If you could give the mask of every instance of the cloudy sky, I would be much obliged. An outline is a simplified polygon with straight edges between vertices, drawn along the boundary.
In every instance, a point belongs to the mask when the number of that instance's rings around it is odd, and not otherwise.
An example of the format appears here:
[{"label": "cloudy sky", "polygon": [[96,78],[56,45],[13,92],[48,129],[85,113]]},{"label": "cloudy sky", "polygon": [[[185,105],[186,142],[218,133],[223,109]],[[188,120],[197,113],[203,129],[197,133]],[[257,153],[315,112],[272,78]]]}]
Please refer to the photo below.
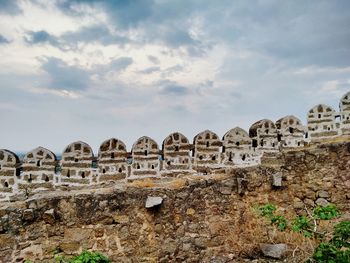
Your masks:
[{"label": "cloudy sky", "polygon": [[182,132],[191,140],[196,133],[209,128],[221,136],[229,129],[238,126],[247,129],[254,122],[263,118],[276,119],[292,113],[305,123],[307,111],[317,103],[326,103],[337,109],[340,97],[350,89],[350,1],[295,0],[291,1],[265,0],[223,0],[219,1],[205,0],[69,0],[0,0],[0,148],[6,148],[16,151],[27,151],[41,144],[59,154],[67,144],[76,140],[83,140],[90,144],[96,153],[101,141],[111,137],[116,137],[124,141],[130,149],[133,142],[142,135],[153,137],[161,145],[163,139],[170,133],[176,131]]}]

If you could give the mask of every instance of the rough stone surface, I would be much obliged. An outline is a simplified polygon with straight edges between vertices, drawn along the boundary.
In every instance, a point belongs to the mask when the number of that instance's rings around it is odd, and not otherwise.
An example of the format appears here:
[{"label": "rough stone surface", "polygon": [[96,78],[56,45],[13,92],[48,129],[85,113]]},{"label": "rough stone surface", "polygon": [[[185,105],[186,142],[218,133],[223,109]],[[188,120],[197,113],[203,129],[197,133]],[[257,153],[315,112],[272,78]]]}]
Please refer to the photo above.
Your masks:
[{"label": "rough stone surface", "polygon": [[54,224],[55,220],[55,212],[53,208],[51,209],[50,209],[44,212],[43,217],[43,221],[44,219],[45,223],[50,224]]},{"label": "rough stone surface", "polygon": [[315,203],[320,206],[324,206],[323,207],[328,205],[329,203],[326,199],[322,198],[318,198]]},{"label": "rough stone surface", "polygon": [[282,173],[280,172],[273,174],[273,186],[277,187],[281,187],[282,185]]},{"label": "rough stone surface", "polygon": [[325,198],[325,199],[329,198],[329,193],[326,191],[322,190],[318,192],[318,196],[321,198]]},{"label": "rough stone surface", "polygon": [[287,248],[287,245],[285,244],[260,244],[260,248],[263,254],[268,257],[279,259],[281,259],[286,252]]},{"label": "rough stone surface", "polygon": [[25,221],[29,221],[34,219],[34,213],[33,209],[25,209],[23,213],[23,220]]}]

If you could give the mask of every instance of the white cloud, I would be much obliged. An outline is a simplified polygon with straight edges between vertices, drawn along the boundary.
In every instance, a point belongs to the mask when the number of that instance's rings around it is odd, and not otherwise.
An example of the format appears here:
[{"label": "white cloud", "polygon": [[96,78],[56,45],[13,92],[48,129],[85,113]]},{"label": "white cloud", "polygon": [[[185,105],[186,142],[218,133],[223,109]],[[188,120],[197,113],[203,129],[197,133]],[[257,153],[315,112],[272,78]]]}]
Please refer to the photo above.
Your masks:
[{"label": "white cloud", "polygon": [[320,93],[325,95],[328,96],[332,96],[339,97],[339,98],[349,90],[350,86],[350,79],[344,79],[340,80],[333,80],[327,81],[322,84],[320,88]]},{"label": "white cloud", "polygon": [[74,99],[78,99],[82,97],[82,95],[76,92],[65,90],[55,90],[48,88],[30,88],[26,90],[28,91],[35,94],[47,94],[64,98]]},{"label": "white cloud", "polygon": [[294,71],[294,74],[301,75],[314,75],[323,74],[342,73],[350,73],[350,67],[321,67],[313,66],[310,66],[306,67],[300,68]]},{"label": "white cloud", "polygon": [[[321,1],[317,6],[299,1],[284,5],[272,0],[268,4],[258,1],[255,6],[243,1],[227,2],[203,1],[142,1],[138,6],[131,2],[121,7],[118,1],[97,1],[91,5],[89,1],[43,0],[33,1],[19,0],[20,11],[13,10],[8,13],[0,12],[0,33],[7,41],[0,46],[0,109],[11,112],[1,119],[20,129],[18,121],[25,123],[34,143],[51,142],[52,134],[40,136],[36,132],[42,118],[52,130],[58,125],[61,130],[54,131],[56,140],[51,145],[56,149],[62,149],[67,140],[72,138],[89,140],[96,145],[103,136],[123,137],[131,141],[144,133],[161,141],[163,136],[175,129],[191,136],[206,128],[217,130],[220,134],[237,125],[247,128],[260,117],[275,119],[288,114],[295,114],[303,120],[308,109],[320,101],[336,107],[342,94],[349,90],[350,55],[348,27],[350,20],[347,1],[333,2]],[[0,137],[14,138],[12,143],[21,146],[27,144],[8,131],[1,131]],[[19,112],[23,110],[30,112],[24,118]],[[37,36],[37,41],[27,41],[30,36]]]}]

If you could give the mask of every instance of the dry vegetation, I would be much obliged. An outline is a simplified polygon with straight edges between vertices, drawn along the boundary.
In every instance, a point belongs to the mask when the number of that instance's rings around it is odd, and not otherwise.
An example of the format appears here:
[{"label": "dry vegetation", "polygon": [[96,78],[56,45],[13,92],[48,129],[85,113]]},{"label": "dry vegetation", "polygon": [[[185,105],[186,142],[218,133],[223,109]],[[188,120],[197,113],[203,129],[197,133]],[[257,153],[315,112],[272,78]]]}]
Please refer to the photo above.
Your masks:
[{"label": "dry vegetation", "polygon": [[166,184],[167,187],[174,189],[179,189],[185,187],[187,183],[187,180],[185,179],[178,178],[176,179],[175,179],[167,183]]},{"label": "dry vegetation", "polygon": [[130,187],[143,188],[149,188],[160,187],[160,188],[164,187],[174,189],[179,189],[185,187],[187,183],[187,180],[182,178],[175,178],[165,182],[158,181],[150,178],[147,178],[143,179],[135,180],[130,183],[129,184]]},{"label": "dry vegetation", "polygon": [[[234,253],[240,258],[247,258],[251,259],[260,258],[260,254],[259,243],[267,243],[274,244],[283,243],[287,244],[289,249],[286,256],[288,262],[304,262],[312,256],[319,242],[316,238],[310,238],[306,237],[301,233],[293,232],[289,227],[284,231],[279,231],[276,226],[271,225],[270,221],[258,215],[256,211],[251,207],[247,207],[242,212],[240,220],[236,223],[241,226],[238,228],[231,228],[237,230],[229,230],[228,237],[228,244]],[[318,227],[320,232],[330,233],[336,220],[331,220],[327,221],[321,221]],[[297,215],[288,214],[286,219],[289,223],[293,221],[293,217]]]},{"label": "dry vegetation", "polygon": [[150,178],[144,178],[146,179],[135,180],[130,183],[129,186],[139,188],[149,188],[154,187],[156,186],[156,182]]}]

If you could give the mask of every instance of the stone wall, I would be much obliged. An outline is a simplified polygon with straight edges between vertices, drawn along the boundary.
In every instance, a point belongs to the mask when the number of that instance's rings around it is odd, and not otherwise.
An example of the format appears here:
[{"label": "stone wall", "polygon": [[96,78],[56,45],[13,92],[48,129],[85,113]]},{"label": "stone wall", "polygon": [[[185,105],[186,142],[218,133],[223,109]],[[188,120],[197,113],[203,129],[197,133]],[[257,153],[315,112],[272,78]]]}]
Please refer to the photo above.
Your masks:
[{"label": "stone wall", "polygon": [[[121,184],[77,189],[63,189],[48,193],[38,193],[26,200],[2,204],[0,211],[0,262],[20,262],[26,258],[38,262],[47,262],[52,259],[54,250],[60,251],[66,255],[74,255],[85,249],[99,250],[109,256],[113,262],[245,262],[260,257],[258,246],[259,242],[266,242],[270,237],[260,231],[261,222],[254,220],[253,206],[269,202],[274,203],[286,213],[297,214],[305,213],[304,206],[310,208],[317,203],[334,203],[345,214],[350,208],[350,142],[328,143],[291,150],[284,150],[277,154],[266,156],[260,166],[244,168],[213,170],[207,176],[191,175],[180,178],[168,178],[167,182],[132,181]],[[147,197],[161,197],[164,201],[156,207],[145,208]],[[277,173],[282,177],[281,185],[274,185],[273,179]],[[291,257],[294,247],[287,254],[287,262],[292,262]]]},{"label": "stone wall", "polygon": [[267,160],[274,162],[274,156],[287,149],[305,148],[318,143],[325,143],[330,140],[349,140],[349,135],[338,134],[338,136],[314,140],[304,137],[306,131],[299,120],[292,116],[288,116],[277,121],[277,128],[271,121],[265,120],[255,123],[250,130],[250,134],[238,127],[230,130],[220,139],[218,135],[208,130],[198,133],[191,145],[185,136],[177,132],[171,134],[164,140],[161,150],[154,140],[146,136],[141,137],[132,147],[131,152],[127,152],[125,144],[120,140],[113,138],[105,141],[101,144],[97,158],[95,157],[91,148],[88,144],[80,141],[74,142],[68,145],[63,152],[61,160],[57,160],[55,154],[41,146],[26,154],[21,163],[15,154],[7,150],[0,150],[0,201],[13,201],[25,198],[39,191],[50,191],[66,187],[89,186],[107,183],[128,181],[143,178],[157,178],[161,180],[170,177],[179,177],[187,175],[203,175],[231,168],[254,167]]},{"label": "stone wall", "polygon": [[146,136],[139,138],[128,153],[126,146],[121,140],[114,138],[104,141],[100,146],[98,156],[95,156],[92,149],[87,143],[79,141],[71,143],[64,149],[61,160],[57,160],[56,156],[46,148],[39,147],[27,153],[22,161],[13,153],[4,149],[0,150],[0,201],[10,201],[23,200],[38,192],[69,188],[73,189],[80,186],[89,187],[113,182],[122,184],[127,181],[143,178],[155,178],[166,181],[170,177],[180,177],[190,175],[203,175],[217,173],[227,169],[258,166],[262,162],[276,163],[276,156],[287,149],[306,148],[317,143],[324,143],[330,140],[348,140],[350,135],[349,117],[350,113],[350,92],[341,97],[339,112],[323,104],[313,107],[308,113],[307,126],[303,125],[299,119],[291,115],[286,116],[274,122],[267,119],[260,120],[251,126],[248,133],[239,127],[229,130],[222,138],[214,132],[207,130],[198,133],[194,138],[192,143],[182,134],[178,132],[173,133],[166,137],[160,149],[156,141]]}]

